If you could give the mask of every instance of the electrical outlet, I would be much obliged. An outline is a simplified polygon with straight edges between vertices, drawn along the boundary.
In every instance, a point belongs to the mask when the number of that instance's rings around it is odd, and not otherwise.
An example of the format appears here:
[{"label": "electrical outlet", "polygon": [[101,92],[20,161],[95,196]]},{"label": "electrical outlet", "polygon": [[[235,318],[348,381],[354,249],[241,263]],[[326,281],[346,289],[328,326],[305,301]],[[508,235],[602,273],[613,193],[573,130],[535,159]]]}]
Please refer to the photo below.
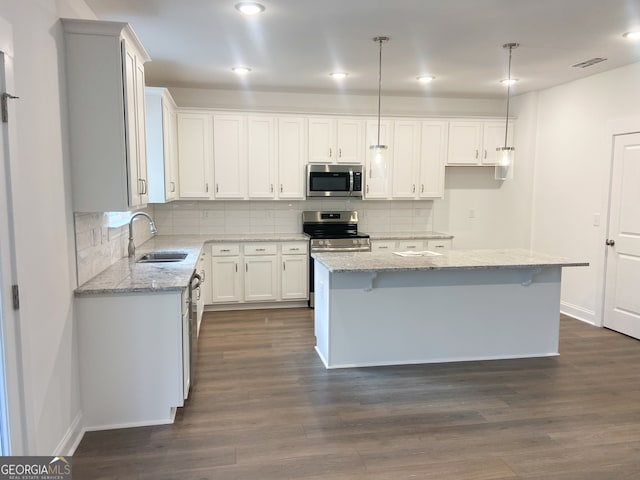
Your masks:
[{"label": "electrical outlet", "polygon": [[470,209],[468,213],[468,218],[472,219],[475,218],[476,218],[476,213],[474,209]]}]

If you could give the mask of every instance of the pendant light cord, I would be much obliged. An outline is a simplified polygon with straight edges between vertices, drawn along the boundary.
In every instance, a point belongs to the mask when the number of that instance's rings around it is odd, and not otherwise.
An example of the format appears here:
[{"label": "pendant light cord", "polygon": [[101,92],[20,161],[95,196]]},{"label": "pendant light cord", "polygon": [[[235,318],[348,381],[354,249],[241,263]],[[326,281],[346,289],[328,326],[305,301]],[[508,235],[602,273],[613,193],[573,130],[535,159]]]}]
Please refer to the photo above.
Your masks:
[{"label": "pendant light cord", "polygon": [[508,122],[510,102],[511,75],[511,70],[512,52],[513,46],[509,44],[509,54],[508,71],[507,94],[507,103],[505,123],[505,132],[504,145],[505,149],[507,148],[508,130]]},{"label": "pendant light cord", "polygon": [[382,57],[382,47],[383,39],[381,36],[378,41],[379,41],[379,65],[378,88],[378,118],[377,141],[377,145],[380,146],[381,112],[381,79]]}]

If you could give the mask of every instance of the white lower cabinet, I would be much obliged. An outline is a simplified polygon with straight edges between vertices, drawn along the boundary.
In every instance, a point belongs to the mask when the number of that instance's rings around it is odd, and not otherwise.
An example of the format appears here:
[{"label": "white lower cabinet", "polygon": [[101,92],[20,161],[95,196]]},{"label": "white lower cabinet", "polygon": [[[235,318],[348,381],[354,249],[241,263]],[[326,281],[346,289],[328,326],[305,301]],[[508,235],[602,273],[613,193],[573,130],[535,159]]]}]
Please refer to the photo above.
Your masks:
[{"label": "white lower cabinet", "polygon": [[243,268],[239,245],[215,244],[212,247],[211,272],[210,278],[211,292],[210,301],[205,303],[229,303],[240,302],[243,300],[242,279]]},{"label": "white lower cabinet", "polygon": [[211,248],[211,267],[210,282],[212,290],[210,304],[246,304],[266,302],[304,300],[308,299],[308,242],[249,242],[241,244],[213,244]]},{"label": "white lower cabinet", "polygon": [[281,300],[306,300],[308,297],[308,263],[307,246],[306,242],[297,242],[289,244],[283,244],[282,249],[281,262],[282,266],[281,279]]},{"label": "white lower cabinet", "polygon": [[167,423],[172,423],[175,408],[183,405],[189,385],[189,351],[188,334],[185,342],[183,334],[188,331],[190,318],[186,303],[186,291],[176,290],[144,293],[129,293],[79,296],[75,298],[75,311],[78,321],[78,333],[80,380],[84,427],[95,430]]}]

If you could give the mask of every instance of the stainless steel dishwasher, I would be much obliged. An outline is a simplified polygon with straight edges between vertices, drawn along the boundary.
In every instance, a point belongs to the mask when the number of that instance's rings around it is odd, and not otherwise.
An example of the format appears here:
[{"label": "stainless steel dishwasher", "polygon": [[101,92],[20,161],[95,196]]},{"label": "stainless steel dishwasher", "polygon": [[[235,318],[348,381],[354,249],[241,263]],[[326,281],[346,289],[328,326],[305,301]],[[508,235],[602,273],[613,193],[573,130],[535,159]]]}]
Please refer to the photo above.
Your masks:
[{"label": "stainless steel dishwasher", "polygon": [[198,304],[201,297],[201,292],[200,287],[202,283],[202,278],[199,273],[194,272],[189,283],[189,319],[188,338],[189,352],[188,375],[190,387],[192,387],[195,383],[195,379],[197,356],[197,347],[198,337],[197,333],[198,313]]}]

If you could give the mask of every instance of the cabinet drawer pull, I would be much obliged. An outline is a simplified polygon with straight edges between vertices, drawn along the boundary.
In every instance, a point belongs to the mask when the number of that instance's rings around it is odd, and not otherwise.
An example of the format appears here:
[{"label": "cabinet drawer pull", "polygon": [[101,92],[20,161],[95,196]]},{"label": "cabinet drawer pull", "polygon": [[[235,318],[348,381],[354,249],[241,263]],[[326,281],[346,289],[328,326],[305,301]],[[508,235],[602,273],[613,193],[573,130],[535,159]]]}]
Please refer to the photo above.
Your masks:
[{"label": "cabinet drawer pull", "polygon": [[484,159],[488,158],[487,157],[487,151],[485,148],[484,153]]},{"label": "cabinet drawer pull", "polygon": [[245,271],[248,272],[248,264],[245,264]]},{"label": "cabinet drawer pull", "polygon": [[222,249],[219,251],[224,252],[230,252],[230,249]]},{"label": "cabinet drawer pull", "polygon": [[220,184],[216,183],[216,193],[220,192],[219,191],[219,185]]},{"label": "cabinet drawer pull", "polygon": [[256,251],[261,252],[265,251],[265,248],[256,248]]},{"label": "cabinet drawer pull", "polygon": [[388,249],[388,246],[379,246],[378,249]]},{"label": "cabinet drawer pull", "polygon": [[291,251],[299,251],[299,248],[295,247],[297,248],[290,248]]},{"label": "cabinet drawer pull", "polygon": [[209,190],[209,186],[208,182],[206,183],[205,184],[205,190],[208,194]]}]

